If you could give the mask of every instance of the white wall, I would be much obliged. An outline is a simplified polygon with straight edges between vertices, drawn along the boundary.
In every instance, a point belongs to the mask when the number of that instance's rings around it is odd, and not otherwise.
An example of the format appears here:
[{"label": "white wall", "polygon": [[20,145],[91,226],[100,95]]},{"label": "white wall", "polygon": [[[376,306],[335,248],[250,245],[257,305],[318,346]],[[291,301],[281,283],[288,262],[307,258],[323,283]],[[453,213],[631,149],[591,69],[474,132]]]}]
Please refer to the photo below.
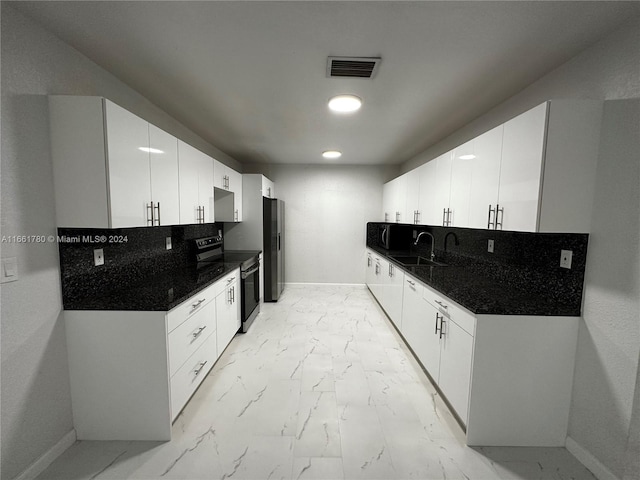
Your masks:
[{"label": "white wall", "polygon": [[[594,227],[590,239],[583,316],[580,327],[569,430],[569,436],[589,455],[593,456],[613,475],[622,479],[624,471],[638,467],[631,464],[631,455],[625,461],[629,431],[637,432],[639,427],[631,428],[634,391],[639,388],[637,375],[640,344],[640,277],[638,202],[640,152],[637,123],[632,123],[634,108],[623,102],[605,102],[605,122],[603,128],[596,186],[596,200],[592,218]],[[406,172],[542,102],[553,98],[588,98],[600,100],[640,99],[640,19],[635,18],[622,28],[602,40],[487,113],[403,165],[401,171]],[[623,139],[627,142],[623,146],[616,142]]]},{"label": "white wall", "polygon": [[[300,166],[292,165],[274,165],[261,172],[276,183],[276,197],[285,201],[285,282],[290,283],[365,283],[365,256],[366,222],[378,219],[382,208],[382,186],[387,168],[382,167],[350,166],[329,164]],[[253,165],[250,169],[258,170],[260,166]]]},{"label": "white wall", "polygon": [[[236,168],[238,164],[192,133],[113,76],[2,2],[1,7],[1,83],[2,87],[1,158],[1,235],[56,235],[51,161],[49,152],[47,94],[68,94],[105,96],[164,129]],[[61,296],[57,246],[53,243],[20,245],[3,243],[1,256],[18,258],[19,281],[1,285],[1,477],[8,480],[19,474],[72,430],[72,422],[65,336],[61,310]]]},{"label": "white wall", "polygon": [[605,102],[596,186],[586,270],[583,318],[579,334],[569,435],[594,456],[619,478],[623,477],[626,450],[631,421],[640,347],[640,186],[640,99]]}]

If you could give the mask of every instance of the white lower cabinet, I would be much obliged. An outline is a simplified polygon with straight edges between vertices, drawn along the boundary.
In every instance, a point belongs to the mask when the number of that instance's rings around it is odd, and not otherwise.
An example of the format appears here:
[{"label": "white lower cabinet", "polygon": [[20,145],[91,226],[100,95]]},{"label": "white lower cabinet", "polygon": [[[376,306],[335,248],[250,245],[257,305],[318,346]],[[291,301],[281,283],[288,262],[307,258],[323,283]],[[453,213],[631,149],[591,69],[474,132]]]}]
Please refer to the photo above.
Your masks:
[{"label": "white lower cabinet", "polygon": [[[170,440],[172,423],[205,377],[240,326],[239,268],[169,311],[101,311],[77,310],[64,312],[66,332],[74,426],[79,440]],[[218,294],[224,302],[228,291],[232,300],[230,307],[219,308]]]},{"label": "white lower cabinet", "polygon": [[[466,429],[466,444],[476,446],[563,446],[567,435],[579,317],[515,315],[475,315],[409,274],[404,272],[403,289],[395,294],[402,299],[401,322],[394,321],[403,337]],[[387,261],[371,250],[367,250],[379,272],[372,280],[367,276],[367,285],[386,311],[390,301],[391,290],[381,287]],[[386,304],[382,301],[386,292]]]},{"label": "white lower cabinet", "polygon": [[240,277],[238,271],[228,275],[218,282],[219,288],[216,297],[217,341],[218,352],[222,353],[227,346],[238,331],[241,326],[240,309]]},{"label": "white lower cabinet", "polygon": [[382,301],[381,303],[387,314],[391,320],[399,330],[401,328],[402,312],[402,297],[404,277],[404,272],[391,262],[385,262],[386,264],[382,272],[383,284]]}]

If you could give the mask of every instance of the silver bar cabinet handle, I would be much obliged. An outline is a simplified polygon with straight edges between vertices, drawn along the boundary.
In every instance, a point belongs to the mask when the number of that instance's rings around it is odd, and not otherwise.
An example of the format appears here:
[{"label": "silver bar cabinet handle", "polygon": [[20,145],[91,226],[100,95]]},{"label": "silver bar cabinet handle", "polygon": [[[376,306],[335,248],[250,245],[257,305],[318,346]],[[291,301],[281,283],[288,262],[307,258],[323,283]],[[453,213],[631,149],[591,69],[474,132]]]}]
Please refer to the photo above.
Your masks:
[{"label": "silver bar cabinet handle", "polygon": [[491,222],[491,214],[494,213],[495,215],[495,211],[496,210],[492,209],[491,203],[489,206],[488,215],[487,229],[495,229],[495,223],[493,222]]},{"label": "silver bar cabinet handle", "polygon": [[205,326],[199,327],[198,331],[192,334],[194,339],[198,337],[206,328],[206,324]]},{"label": "silver bar cabinet handle", "polygon": [[444,335],[444,327],[445,323],[443,315],[440,320],[440,331],[439,338],[442,339]]},{"label": "silver bar cabinet handle", "polygon": [[441,328],[441,326],[439,330],[438,325],[438,320],[440,319],[440,315],[437,313],[436,312],[435,327],[435,334],[439,334],[438,333]]},{"label": "silver bar cabinet handle", "polygon": [[444,226],[446,226],[446,208],[443,208],[443,215],[442,219],[443,217],[442,224]]},{"label": "silver bar cabinet handle", "polygon": [[435,300],[435,304],[436,303],[442,307],[443,308],[448,309],[448,306],[437,300]]},{"label": "silver bar cabinet handle", "polygon": [[203,361],[205,362],[201,362],[198,369],[195,370],[194,373],[196,376],[199,375],[202,370],[207,363],[207,361]]},{"label": "silver bar cabinet handle", "polygon": [[[157,221],[157,225],[160,226],[161,224],[160,207],[160,203],[158,202],[155,207],[157,211],[157,217],[155,220]],[[153,201],[152,204],[153,206]]]},{"label": "silver bar cabinet handle", "polygon": [[[496,205],[495,222],[495,229],[497,230],[499,225],[501,231],[503,226],[504,211],[504,207],[500,208],[498,204]],[[498,222],[498,215],[501,214],[500,218],[500,222]]]},{"label": "silver bar cabinet handle", "polygon": [[[152,227],[154,224],[154,205],[152,201],[150,204],[146,204],[147,225],[149,225],[149,223]],[[149,212],[151,212],[151,215],[149,215]]]}]

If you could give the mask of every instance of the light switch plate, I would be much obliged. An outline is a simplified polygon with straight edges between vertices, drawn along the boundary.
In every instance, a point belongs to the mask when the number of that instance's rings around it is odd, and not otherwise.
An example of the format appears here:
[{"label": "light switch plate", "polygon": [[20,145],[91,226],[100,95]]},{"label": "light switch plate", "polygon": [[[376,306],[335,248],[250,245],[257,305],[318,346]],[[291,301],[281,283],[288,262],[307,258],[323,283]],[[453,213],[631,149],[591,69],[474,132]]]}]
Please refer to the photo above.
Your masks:
[{"label": "light switch plate", "polygon": [[171,250],[172,248],[172,241],[171,237],[166,237],[166,248],[167,250]]},{"label": "light switch plate", "polygon": [[560,267],[568,269],[571,269],[572,259],[572,251],[570,250],[561,250],[561,252]]},{"label": "light switch plate", "polygon": [[104,254],[103,249],[94,249],[94,265],[97,266],[104,265]]},{"label": "light switch plate", "polygon": [[494,241],[493,239],[489,239],[488,242],[488,246],[487,250],[489,253],[493,253],[494,251]]},{"label": "light switch plate", "polygon": [[7,283],[17,281],[19,277],[18,274],[17,261],[17,257],[8,257],[2,259],[1,283]]}]

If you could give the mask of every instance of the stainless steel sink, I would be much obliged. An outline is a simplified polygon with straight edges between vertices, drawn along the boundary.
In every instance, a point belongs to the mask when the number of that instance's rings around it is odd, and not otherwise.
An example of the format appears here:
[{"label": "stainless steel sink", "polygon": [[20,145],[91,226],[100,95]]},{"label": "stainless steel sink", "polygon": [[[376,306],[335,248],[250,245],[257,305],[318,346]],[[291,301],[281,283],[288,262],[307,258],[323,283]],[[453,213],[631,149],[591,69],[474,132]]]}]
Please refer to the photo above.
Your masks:
[{"label": "stainless steel sink", "polygon": [[447,266],[447,264],[430,260],[430,259],[420,256],[391,256],[390,258],[403,265],[408,266],[427,266],[431,267],[440,266]]}]

